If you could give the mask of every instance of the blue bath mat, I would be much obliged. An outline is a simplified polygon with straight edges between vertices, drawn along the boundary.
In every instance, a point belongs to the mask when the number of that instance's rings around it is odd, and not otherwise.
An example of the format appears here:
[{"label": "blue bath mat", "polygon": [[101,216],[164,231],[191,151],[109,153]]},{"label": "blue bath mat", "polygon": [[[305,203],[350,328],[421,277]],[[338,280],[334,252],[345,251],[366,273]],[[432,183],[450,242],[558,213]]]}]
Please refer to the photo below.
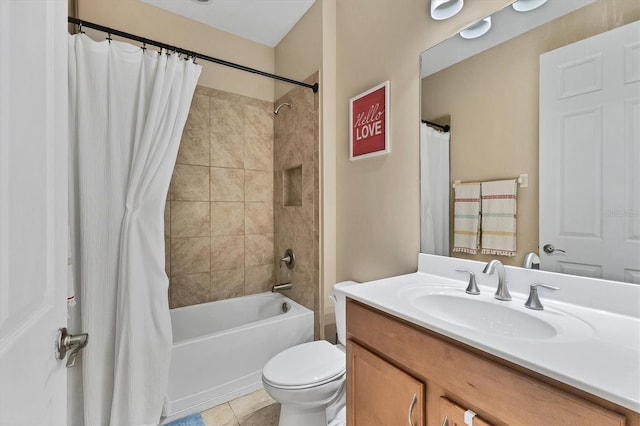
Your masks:
[{"label": "blue bath mat", "polygon": [[166,424],[165,426],[205,426],[205,424],[200,413],[196,413],[191,415],[178,419]]}]

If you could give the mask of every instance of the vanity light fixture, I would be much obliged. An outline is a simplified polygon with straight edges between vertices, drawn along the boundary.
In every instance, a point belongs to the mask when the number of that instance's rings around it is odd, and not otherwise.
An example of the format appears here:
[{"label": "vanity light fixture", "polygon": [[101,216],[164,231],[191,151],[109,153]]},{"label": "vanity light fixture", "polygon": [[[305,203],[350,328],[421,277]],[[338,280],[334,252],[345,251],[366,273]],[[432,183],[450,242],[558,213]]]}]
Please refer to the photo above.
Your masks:
[{"label": "vanity light fixture", "polygon": [[450,18],[458,13],[462,9],[464,4],[464,0],[431,0],[431,17],[435,20],[444,20]]},{"label": "vanity light fixture", "polygon": [[482,36],[488,32],[491,27],[491,15],[469,26],[463,30],[459,33],[462,38],[467,39],[474,39]]},{"label": "vanity light fixture", "polygon": [[547,2],[547,0],[519,0],[512,4],[512,6],[515,10],[519,12],[527,12],[536,9],[541,6]]}]

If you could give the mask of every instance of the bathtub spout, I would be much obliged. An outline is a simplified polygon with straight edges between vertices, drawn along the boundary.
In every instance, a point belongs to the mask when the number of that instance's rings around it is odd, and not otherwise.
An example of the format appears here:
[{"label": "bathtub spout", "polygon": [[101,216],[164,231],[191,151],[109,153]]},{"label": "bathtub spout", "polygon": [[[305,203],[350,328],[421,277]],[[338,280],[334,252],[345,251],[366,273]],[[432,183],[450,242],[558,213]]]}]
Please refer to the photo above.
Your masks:
[{"label": "bathtub spout", "polygon": [[292,289],[292,283],[290,282],[286,283],[285,283],[272,286],[271,292],[275,292],[283,290],[288,290]]}]

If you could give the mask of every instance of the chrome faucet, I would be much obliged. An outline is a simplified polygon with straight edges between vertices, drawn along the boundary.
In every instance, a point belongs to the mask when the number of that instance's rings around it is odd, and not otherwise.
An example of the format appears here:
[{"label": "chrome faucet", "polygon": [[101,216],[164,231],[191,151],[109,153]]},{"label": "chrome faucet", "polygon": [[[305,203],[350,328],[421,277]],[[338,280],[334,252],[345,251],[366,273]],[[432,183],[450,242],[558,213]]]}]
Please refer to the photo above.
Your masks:
[{"label": "chrome faucet", "polygon": [[272,292],[276,292],[284,290],[288,290],[292,289],[293,286],[291,282],[288,282],[280,284],[274,285],[273,285],[271,290]]},{"label": "chrome faucet", "polygon": [[539,270],[541,261],[538,255],[534,252],[530,252],[525,256],[523,264],[523,267],[529,269],[535,269]]},{"label": "chrome faucet", "polygon": [[465,291],[468,294],[475,295],[479,295],[480,291],[477,285],[476,278],[475,280],[475,275],[472,271],[464,269],[456,269],[457,272],[460,272],[469,274],[469,279],[467,287]]},{"label": "chrome faucet", "polygon": [[545,308],[540,301],[538,294],[538,287],[545,288],[551,290],[559,290],[560,288],[556,286],[541,283],[537,283],[530,286],[530,293],[528,298],[524,305],[527,308],[535,310],[542,310]]},{"label": "chrome faucet", "polygon": [[286,265],[288,269],[293,269],[293,268],[295,264],[295,255],[292,250],[290,248],[285,251],[285,256],[280,259],[280,263],[284,263]]},{"label": "chrome faucet", "polygon": [[499,300],[506,301],[513,300],[508,290],[507,286],[507,282],[505,278],[505,270],[503,264],[498,260],[492,260],[484,267],[483,273],[488,274],[493,274],[496,269],[498,274],[498,286],[494,297]]}]

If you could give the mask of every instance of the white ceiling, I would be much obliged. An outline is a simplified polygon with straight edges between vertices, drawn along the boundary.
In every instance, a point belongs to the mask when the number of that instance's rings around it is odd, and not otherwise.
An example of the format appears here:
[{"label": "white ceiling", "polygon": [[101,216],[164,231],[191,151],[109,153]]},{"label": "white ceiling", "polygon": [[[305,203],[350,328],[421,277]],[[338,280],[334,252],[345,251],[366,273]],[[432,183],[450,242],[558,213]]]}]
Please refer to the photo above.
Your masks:
[{"label": "white ceiling", "polygon": [[315,0],[211,0],[204,2],[197,0],[140,0],[144,2],[233,34],[274,48],[315,2]]}]

